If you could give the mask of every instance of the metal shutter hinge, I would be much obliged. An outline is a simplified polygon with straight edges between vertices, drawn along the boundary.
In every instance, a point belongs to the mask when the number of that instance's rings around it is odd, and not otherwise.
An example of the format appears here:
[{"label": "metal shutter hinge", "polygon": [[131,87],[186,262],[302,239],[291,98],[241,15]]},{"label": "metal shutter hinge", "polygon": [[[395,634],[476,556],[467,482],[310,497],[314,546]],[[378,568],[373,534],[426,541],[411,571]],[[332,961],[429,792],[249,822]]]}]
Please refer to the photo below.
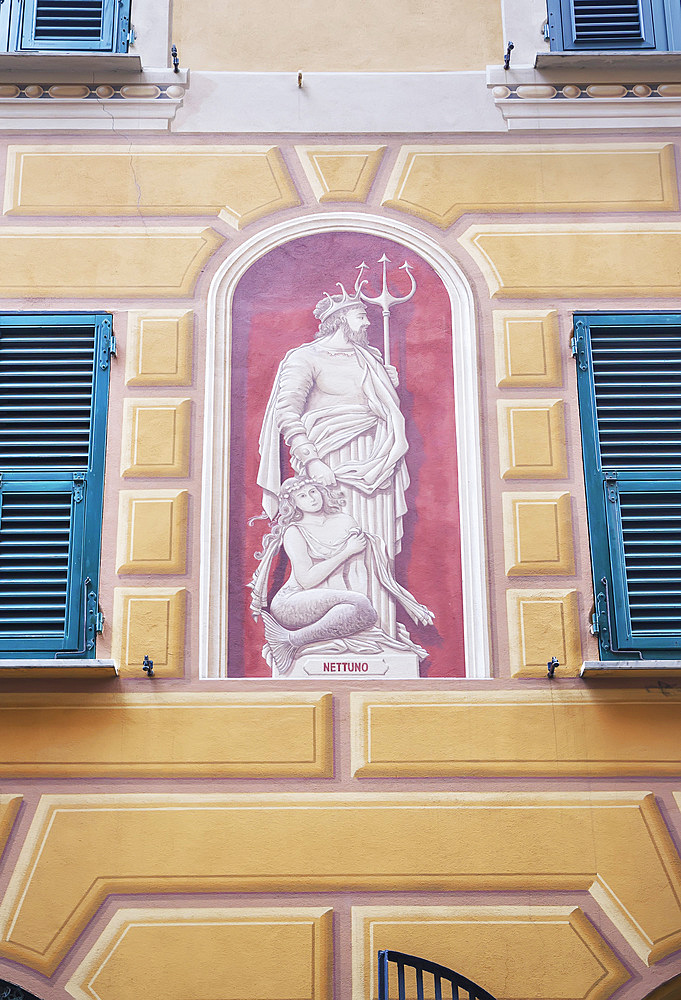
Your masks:
[{"label": "metal shutter hinge", "polygon": [[87,594],[86,617],[86,648],[89,651],[95,648],[95,637],[97,632],[98,606],[98,596],[89,578],[87,578],[88,591]]},{"label": "metal shutter hinge", "polygon": [[81,473],[74,473],[73,478],[73,496],[75,504],[83,501],[86,487],[86,482],[85,475]]},{"label": "metal shutter hinge", "polygon": [[103,612],[101,610],[97,610],[95,618],[95,628],[97,633],[100,634],[103,632],[103,627],[105,619]]},{"label": "metal shutter hinge", "polygon": [[[591,630],[592,634],[599,636],[599,640],[602,647],[607,650],[610,646],[609,625],[609,610],[607,594],[605,589],[598,591],[595,595],[595,611],[593,616]],[[606,581],[602,579],[601,586],[607,586]]]},{"label": "metal shutter hinge", "polygon": [[573,357],[577,360],[580,370],[585,371],[588,369],[586,354],[586,348],[585,325],[583,321],[577,320],[574,326],[574,334],[571,340],[571,352]]},{"label": "metal shutter hinge", "polygon": [[618,494],[617,489],[617,472],[607,472],[605,475],[605,481],[607,500],[613,503],[616,503]]},{"label": "metal shutter hinge", "polygon": [[101,343],[100,347],[99,364],[100,369],[104,370],[108,368],[111,356],[116,356],[116,341],[112,329],[111,318],[107,318],[102,321]]}]

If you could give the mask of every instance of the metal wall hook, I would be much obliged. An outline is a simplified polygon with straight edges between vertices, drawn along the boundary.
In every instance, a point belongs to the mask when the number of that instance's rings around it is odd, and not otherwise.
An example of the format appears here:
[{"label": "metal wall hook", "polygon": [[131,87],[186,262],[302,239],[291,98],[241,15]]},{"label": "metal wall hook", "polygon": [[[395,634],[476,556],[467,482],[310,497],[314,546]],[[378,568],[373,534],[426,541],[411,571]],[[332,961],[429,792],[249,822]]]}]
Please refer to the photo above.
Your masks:
[{"label": "metal wall hook", "polygon": [[143,663],[143,670],[147,675],[149,679],[155,676],[153,666],[153,660],[149,660],[148,654],[145,653]]},{"label": "metal wall hook", "polygon": [[510,67],[511,53],[514,48],[514,43],[510,40],[507,45],[506,53],[505,53],[503,66],[504,70],[509,70]]},{"label": "metal wall hook", "polygon": [[303,86],[303,75],[302,71],[299,71],[297,77],[297,82],[298,88],[302,88]]},{"label": "metal wall hook", "polygon": [[171,47],[171,54],[173,69],[173,73],[179,73],[179,60],[177,47],[174,43]]},{"label": "metal wall hook", "polygon": [[547,677],[553,680],[556,668],[560,665],[558,659],[554,656],[547,663],[547,669],[548,667]]}]

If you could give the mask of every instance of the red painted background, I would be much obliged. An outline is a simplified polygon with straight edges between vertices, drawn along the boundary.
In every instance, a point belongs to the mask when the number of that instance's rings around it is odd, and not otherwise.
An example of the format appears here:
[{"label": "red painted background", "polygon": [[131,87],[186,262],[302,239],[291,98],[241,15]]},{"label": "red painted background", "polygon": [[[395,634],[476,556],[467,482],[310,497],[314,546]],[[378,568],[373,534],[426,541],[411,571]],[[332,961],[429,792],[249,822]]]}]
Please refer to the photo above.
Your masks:
[{"label": "red painted background", "polygon": [[[355,233],[331,233],[305,237],[276,248],[252,266],[238,285],[233,307],[230,469],[229,676],[269,676],[270,672],[261,655],[263,636],[261,622],[253,623],[248,607],[250,594],[247,585],[256,566],[255,554],[268,523],[263,520],[248,528],[247,519],[261,512],[261,492],[255,484],[259,459],[257,444],[264,411],[279,363],[288,350],[313,339],[318,324],[311,312],[324,292],[337,293],[337,280],[352,291],[360,261],[369,264],[367,294],[374,295],[380,291],[381,267],[376,263],[384,252],[390,259],[390,287],[394,294],[405,294],[409,288],[408,277],[397,268],[407,259],[412,266],[418,289],[411,302],[395,307],[391,319],[391,360],[400,374],[399,394],[409,442],[407,464],[411,478],[402,550],[396,561],[395,577],[436,614],[434,626],[415,626],[398,606],[398,617],[406,624],[414,640],[426,648],[430,655],[421,665],[422,676],[464,676],[459,520],[451,336],[451,313],[448,294],[435,272],[412,252],[387,239]],[[378,306],[368,306],[371,344],[382,350],[382,317]],[[272,594],[285,580],[286,568],[284,555],[270,581]]]}]

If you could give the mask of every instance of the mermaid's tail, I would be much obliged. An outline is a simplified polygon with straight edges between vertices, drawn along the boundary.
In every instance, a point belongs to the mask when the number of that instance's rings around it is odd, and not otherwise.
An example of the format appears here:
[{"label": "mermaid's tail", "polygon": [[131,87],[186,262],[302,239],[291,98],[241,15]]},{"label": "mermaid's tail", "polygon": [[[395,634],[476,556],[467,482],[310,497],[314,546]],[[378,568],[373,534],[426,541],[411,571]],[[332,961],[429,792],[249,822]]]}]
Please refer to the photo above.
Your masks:
[{"label": "mermaid's tail", "polygon": [[292,667],[297,650],[291,641],[289,631],[284,628],[267,612],[263,610],[261,614],[264,626],[265,637],[279,674],[283,675],[289,672]]}]

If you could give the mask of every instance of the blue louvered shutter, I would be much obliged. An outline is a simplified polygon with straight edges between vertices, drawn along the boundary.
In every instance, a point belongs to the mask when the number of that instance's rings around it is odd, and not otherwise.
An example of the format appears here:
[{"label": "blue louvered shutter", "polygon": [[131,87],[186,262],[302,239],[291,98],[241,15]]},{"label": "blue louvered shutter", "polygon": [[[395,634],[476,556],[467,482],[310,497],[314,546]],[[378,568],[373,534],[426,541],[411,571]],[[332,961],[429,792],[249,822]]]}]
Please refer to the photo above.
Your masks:
[{"label": "blue louvered shutter", "polygon": [[27,51],[126,52],[128,45],[130,0],[22,0],[23,4],[19,38],[17,49]]},{"label": "blue louvered shutter", "polygon": [[589,523],[598,632],[603,658],[623,658],[635,651],[648,658],[679,657],[681,650],[681,314],[595,314],[575,317],[575,342]]},{"label": "blue louvered shutter", "polygon": [[622,50],[655,49],[664,51],[670,48],[664,0],[620,0],[616,3],[609,0],[548,0],[548,29],[552,49],[564,51],[577,50]]},{"label": "blue louvered shutter", "polygon": [[24,315],[0,315],[0,656],[41,657],[52,654],[94,657],[100,546],[109,358],[112,342],[111,317],[103,315]]}]

